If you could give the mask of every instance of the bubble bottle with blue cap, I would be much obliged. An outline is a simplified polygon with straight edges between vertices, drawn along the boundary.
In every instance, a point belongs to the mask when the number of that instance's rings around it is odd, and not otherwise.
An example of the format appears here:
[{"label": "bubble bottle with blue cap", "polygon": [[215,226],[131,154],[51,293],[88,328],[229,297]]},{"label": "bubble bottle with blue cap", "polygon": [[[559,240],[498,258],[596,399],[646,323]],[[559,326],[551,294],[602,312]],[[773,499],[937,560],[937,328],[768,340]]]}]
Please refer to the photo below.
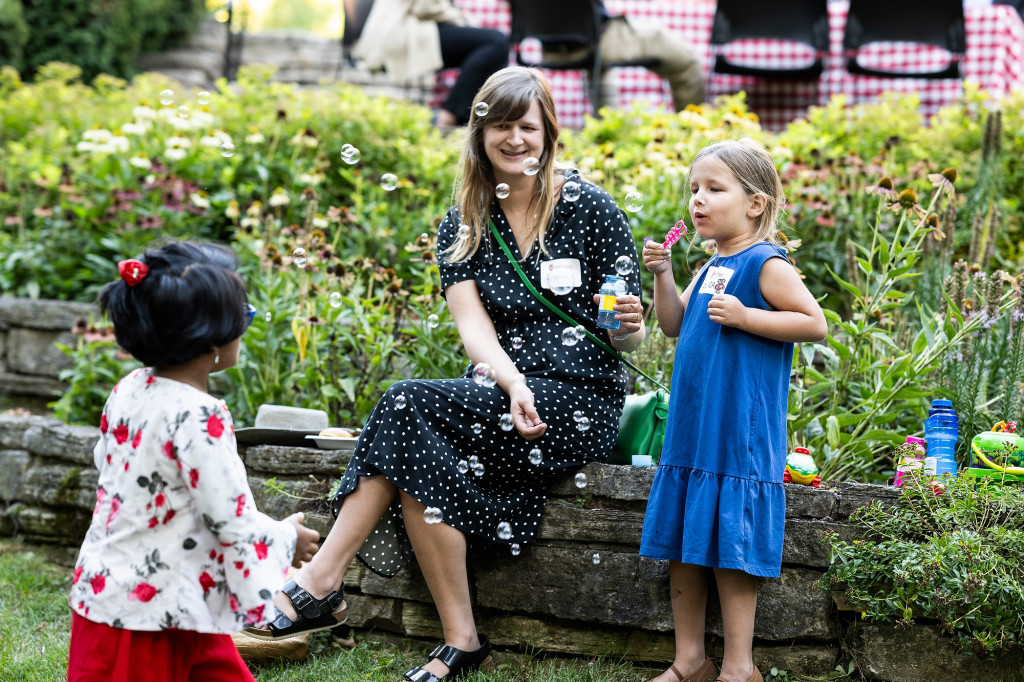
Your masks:
[{"label": "bubble bottle with blue cap", "polygon": [[617,297],[626,294],[626,282],[622,277],[615,275],[606,275],[605,281],[600,290],[600,296],[599,309],[596,323],[598,327],[611,330],[616,330],[620,328],[621,324],[619,320],[615,319],[616,312],[614,308]]}]

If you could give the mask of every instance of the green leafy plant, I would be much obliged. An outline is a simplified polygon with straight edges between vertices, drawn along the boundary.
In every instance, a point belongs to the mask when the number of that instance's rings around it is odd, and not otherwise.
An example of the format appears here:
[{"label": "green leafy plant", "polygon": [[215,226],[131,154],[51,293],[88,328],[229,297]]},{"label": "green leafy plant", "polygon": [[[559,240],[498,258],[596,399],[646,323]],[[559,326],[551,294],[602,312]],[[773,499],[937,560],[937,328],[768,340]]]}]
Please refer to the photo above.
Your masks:
[{"label": "green leafy plant", "polygon": [[49,404],[56,418],[69,424],[98,425],[104,404],[111,391],[118,381],[141,364],[119,350],[110,328],[98,328],[82,319],[78,321],[73,330],[78,337],[75,346],[58,344],[58,348],[71,358],[71,365],[60,372],[59,378],[68,384],[68,388],[56,402]]},{"label": "green leafy plant", "polygon": [[956,650],[983,655],[998,654],[1024,642],[1024,487],[996,480],[945,476],[940,483],[914,471],[905,480],[895,505],[875,502],[857,510],[851,518],[863,532],[863,539],[848,541],[831,532],[824,535],[831,547],[829,568],[819,583],[825,589],[837,591],[868,620],[907,628],[917,622],[933,623],[951,637]]}]

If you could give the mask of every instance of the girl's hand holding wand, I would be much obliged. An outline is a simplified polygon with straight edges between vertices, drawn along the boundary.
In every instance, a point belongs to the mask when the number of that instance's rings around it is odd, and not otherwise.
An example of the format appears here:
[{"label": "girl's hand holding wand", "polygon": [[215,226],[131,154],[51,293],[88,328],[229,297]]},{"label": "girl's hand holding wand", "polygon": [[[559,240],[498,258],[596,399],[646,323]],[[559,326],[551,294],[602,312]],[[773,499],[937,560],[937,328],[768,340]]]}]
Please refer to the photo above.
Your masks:
[{"label": "girl's hand holding wand", "polygon": [[647,270],[657,275],[667,271],[671,271],[670,251],[654,240],[649,237],[645,240],[642,252],[642,260]]}]

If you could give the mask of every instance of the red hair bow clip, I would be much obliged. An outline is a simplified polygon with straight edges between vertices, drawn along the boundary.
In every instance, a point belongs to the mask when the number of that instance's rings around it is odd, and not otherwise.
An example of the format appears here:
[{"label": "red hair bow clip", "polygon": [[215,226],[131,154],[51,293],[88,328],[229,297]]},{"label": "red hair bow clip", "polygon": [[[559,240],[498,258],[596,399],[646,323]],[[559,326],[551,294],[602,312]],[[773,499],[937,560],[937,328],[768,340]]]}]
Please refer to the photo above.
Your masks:
[{"label": "red hair bow clip", "polygon": [[133,287],[139,283],[147,276],[149,269],[145,263],[135,259],[119,261],[118,266],[118,270],[121,277],[128,285],[129,287]]}]

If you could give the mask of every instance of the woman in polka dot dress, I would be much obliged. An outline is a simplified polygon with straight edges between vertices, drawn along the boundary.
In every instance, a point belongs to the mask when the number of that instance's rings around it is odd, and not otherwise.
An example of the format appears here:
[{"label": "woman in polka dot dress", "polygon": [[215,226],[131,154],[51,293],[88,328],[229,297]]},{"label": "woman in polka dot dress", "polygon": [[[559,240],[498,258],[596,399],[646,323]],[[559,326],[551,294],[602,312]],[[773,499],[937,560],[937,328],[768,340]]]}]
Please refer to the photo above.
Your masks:
[{"label": "woman in polka dot dress", "polygon": [[[495,73],[477,94],[461,160],[456,203],[439,226],[442,288],[473,368],[458,379],[398,381],[385,393],[366,423],[333,504],[338,519],[318,554],[295,578],[316,603],[340,586],[345,569],[355,554],[374,571],[390,577],[406,562],[413,550],[439,612],[446,640],[426,664],[406,672],[405,679],[424,682],[490,665],[488,639],[475,631],[466,566],[466,535],[510,546],[531,541],[536,536],[545,500],[545,488],[558,477],[589,462],[604,460],[614,444],[627,381],[621,364],[586,338],[562,340],[567,324],[541,304],[527,289],[490,233],[491,220],[537,289],[580,323],[624,353],[635,349],[645,336],[639,278],[636,265],[625,276],[630,294],[617,297],[616,312],[622,326],[611,335],[596,326],[597,292],[622,255],[636,263],[636,246],[626,219],[607,192],[581,179],[575,170],[556,169],[558,127],[550,88],[539,71],[512,66]],[[282,617],[269,631],[279,636],[313,628],[279,596]]]}]

